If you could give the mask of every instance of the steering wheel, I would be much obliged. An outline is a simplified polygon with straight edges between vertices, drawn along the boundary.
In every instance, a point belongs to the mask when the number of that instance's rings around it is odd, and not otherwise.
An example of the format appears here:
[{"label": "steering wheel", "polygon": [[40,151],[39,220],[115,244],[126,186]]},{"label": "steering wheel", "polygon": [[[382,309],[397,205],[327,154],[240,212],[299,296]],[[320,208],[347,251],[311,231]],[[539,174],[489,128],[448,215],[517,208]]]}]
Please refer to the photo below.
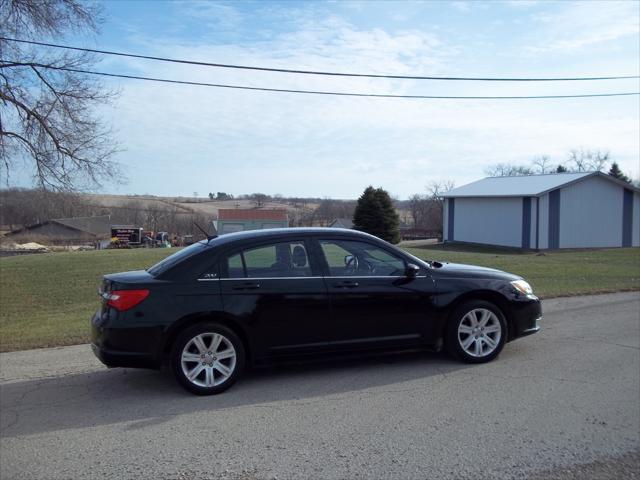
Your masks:
[{"label": "steering wheel", "polygon": [[348,272],[354,272],[358,270],[359,263],[357,257],[353,254],[348,260],[345,265],[345,270]]},{"label": "steering wheel", "polygon": [[368,274],[372,275],[376,275],[377,271],[377,267],[376,263],[370,263],[367,261],[366,261],[363,263],[367,266],[366,267]]}]

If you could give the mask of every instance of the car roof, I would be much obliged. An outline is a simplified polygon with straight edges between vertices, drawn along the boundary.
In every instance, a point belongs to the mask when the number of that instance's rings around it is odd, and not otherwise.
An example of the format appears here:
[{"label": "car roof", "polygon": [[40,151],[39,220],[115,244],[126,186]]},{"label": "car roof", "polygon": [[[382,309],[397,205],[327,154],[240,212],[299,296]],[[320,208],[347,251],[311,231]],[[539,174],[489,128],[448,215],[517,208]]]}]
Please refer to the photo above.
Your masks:
[{"label": "car roof", "polygon": [[294,228],[279,228],[243,231],[224,234],[214,238],[208,244],[213,247],[243,241],[257,239],[284,238],[298,236],[329,235],[334,236],[349,236],[355,238],[376,240],[381,241],[379,238],[364,232],[348,229],[339,228],[317,227],[298,227]]}]

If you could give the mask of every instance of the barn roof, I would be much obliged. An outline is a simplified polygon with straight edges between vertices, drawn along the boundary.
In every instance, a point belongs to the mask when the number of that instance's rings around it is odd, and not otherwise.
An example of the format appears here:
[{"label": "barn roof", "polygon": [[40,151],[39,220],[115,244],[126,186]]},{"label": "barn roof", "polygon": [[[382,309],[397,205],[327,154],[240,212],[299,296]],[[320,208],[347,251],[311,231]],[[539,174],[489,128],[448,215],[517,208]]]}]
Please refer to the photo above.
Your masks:
[{"label": "barn roof", "polygon": [[19,229],[14,230],[6,235],[8,236],[13,235],[23,234],[49,224],[58,224],[72,232],[78,232],[92,235],[98,237],[108,236],[110,233],[110,215],[104,215],[106,216],[84,217],[65,218],[57,219],[53,219],[30,225],[25,226]]},{"label": "barn roof", "polygon": [[601,172],[580,172],[576,173],[561,173],[520,176],[488,177],[451,190],[442,196],[447,197],[505,197],[538,196],[551,191],[585,179],[589,177],[598,176],[609,180],[634,191],[640,191],[640,189]]},{"label": "barn roof", "polygon": [[288,221],[287,211],[283,209],[220,209],[218,212],[218,220],[260,220],[283,221]]},{"label": "barn roof", "polygon": [[52,221],[81,231],[90,233],[98,236],[108,234],[110,234],[111,223],[109,214],[104,216],[82,217],[67,218],[53,219]]}]

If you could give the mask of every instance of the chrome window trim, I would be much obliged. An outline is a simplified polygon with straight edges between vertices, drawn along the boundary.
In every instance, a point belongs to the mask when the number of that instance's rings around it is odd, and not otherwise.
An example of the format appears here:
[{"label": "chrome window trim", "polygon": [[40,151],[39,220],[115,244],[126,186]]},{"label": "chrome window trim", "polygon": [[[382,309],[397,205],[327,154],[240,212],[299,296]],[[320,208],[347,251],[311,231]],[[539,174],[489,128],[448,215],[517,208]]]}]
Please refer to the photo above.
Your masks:
[{"label": "chrome window trim", "polygon": [[327,276],[322,278],[330,279],[359,278],[357,279],[377,278],[425,278],[428,276],[424,275],[411,277],[407,277],[406,275],[399,275],[395,276]]},{"label": "chrome window trim", "polygon": [[375,278],[379,279],[382,278],[388,279],[407,278],[427,278],[426,274],[413,277],[399,276],[325,276],[327,277],[320,276],[298,277],[244,277],[224,278],[202,279],[197,279],[197,281],[237,281],[266,280],[294,280],[317,279],[366,279]]},{"label": "chrome window trim", "polygon": [[229,278],[221,278],[220,281],[226,281],[233,280],[235,281],[240,280],[244,281],[259,280],[282,280],[305,279],[320,279],[324,277],[318,276],[308,276],[306,277],[251,277]]}]

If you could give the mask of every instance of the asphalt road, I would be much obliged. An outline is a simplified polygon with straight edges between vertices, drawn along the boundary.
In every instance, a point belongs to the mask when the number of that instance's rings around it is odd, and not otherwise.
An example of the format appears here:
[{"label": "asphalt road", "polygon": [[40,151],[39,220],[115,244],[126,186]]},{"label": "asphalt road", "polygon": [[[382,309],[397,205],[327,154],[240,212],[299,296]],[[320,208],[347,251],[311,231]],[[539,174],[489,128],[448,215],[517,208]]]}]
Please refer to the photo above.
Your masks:
[{"label": "asphalt road", "polygon": [[182,391],[168,374],[124,369],[107,370],[94,361],[87,346],[0,354],[0,479],[22,478],[206,479],[326,479],[361,478],[373,479],[558,478],[640,478],[640,293],[549,300],[544,304],[545,316],[541,333],[507,345],[497,362],[478,366],[461,365],[440,354],[417,353],[321,364],[288,366],[253,372],[227,392],[215,397],[194,397]]}]

